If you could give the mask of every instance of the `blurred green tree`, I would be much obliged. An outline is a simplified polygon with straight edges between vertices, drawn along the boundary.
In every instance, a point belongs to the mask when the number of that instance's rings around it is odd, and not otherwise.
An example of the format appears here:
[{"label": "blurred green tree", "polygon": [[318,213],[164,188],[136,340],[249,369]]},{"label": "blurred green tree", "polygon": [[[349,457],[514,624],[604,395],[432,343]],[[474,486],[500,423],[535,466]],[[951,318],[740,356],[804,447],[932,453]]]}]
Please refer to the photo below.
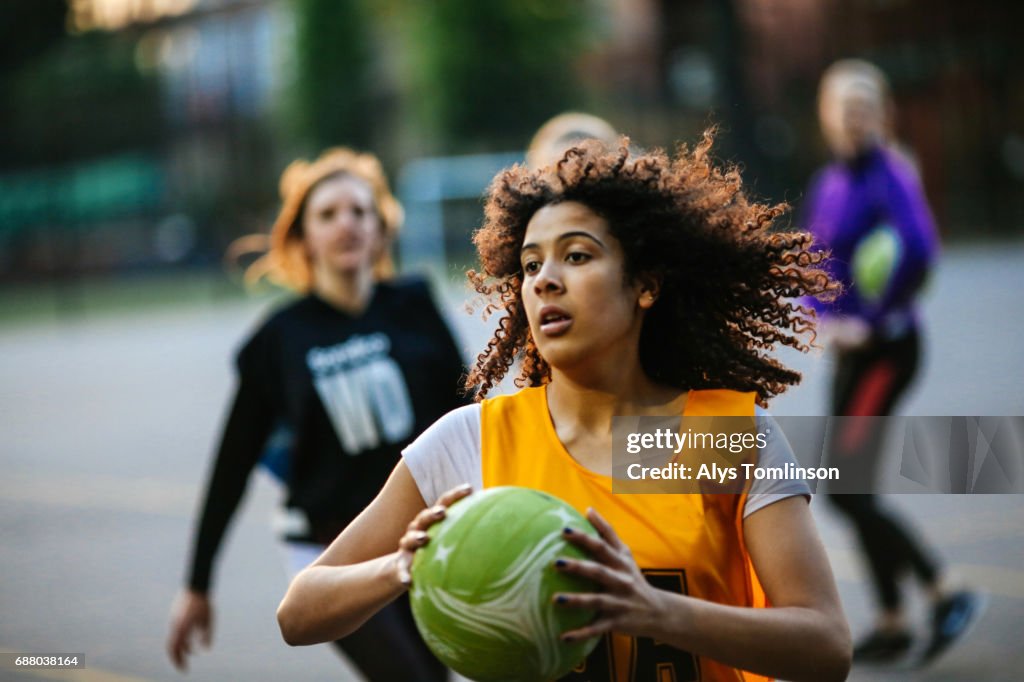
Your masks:
[{"label": "blurred green tree", "polygon": [[18,104],[15,91],[19,72],[62,40],[65,34],[68,8],[66,0],[11,0],[0,4],[0,91],[5,94],[0,100],[0,127],[6,132],[0,145],[0,165],[6,166],[16,163],[18,132],[16,124]]},{"label": "blurred green tree", "polygon": [[314,149],[341,144],[365,147],[370,145],[375,124],[373,71],[374,61],[371,38],[372,26],[367,0],[295,0],[296,26],[295,47],[296,71],[294,108],[292,115],[298,138]]},{"label": "blurred green tree", "polygon": [[7,75],[5,84],[8,96],[0,114],[6,129],[3,159],[5,165],[61,164],[77,159],[158,145],[162,129],[158,87],[155,77],[142,74],[136,65],[136,40],[131,36],[96,31],[73,37],[67,37]]},{"label": "blurred green tree", "polygon": [[0,75],[5,75],[37,55],[42,54],[65,35],[68,9],[67,0],[5,0],[0,6]]},{"label": "blurred green tree", "polygon": [[575,69],[593,34],[597,9],[587,0],[551,2],[544,0],[436,0],[429,2],[402,0],[405,32],[409,37],[406,57],[411,80],[411,108],[423,127],[439,135],[439,141],[447,151],[499,146],[519,147],[543,120],[562,110],[583,105],[583,91]]}]

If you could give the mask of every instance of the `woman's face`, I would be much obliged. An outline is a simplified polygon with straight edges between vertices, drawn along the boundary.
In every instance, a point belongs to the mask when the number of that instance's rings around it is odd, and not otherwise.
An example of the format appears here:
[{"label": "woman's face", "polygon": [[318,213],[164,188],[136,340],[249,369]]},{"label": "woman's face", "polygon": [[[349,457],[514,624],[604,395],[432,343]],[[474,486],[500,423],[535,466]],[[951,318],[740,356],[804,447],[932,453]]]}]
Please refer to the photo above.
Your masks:
[{"label": "woman's face", "polygon": [[841,80],[832,84],[824,91],[819,104],[819,118],[824,137],[832,153],[842,158],[851,158],[879,143],[884,138],[885,122],[885,108],[882,95],[871,85],[850,80]]},{"label": "woman's face", "polygon": [[306,204],[303,219],[305,245],[316,277],[326,274],[348,274],[365,269],[371,269],[378,254],[384,246],[381,225],[374,206],[372,189],[364,180],[348,175],[341,175],[321,182],[311,191]]},{"label": "woman's face", "polygon": [[546,206],[538,211],[528,224],[520,257],[523,274],[522,298],[533,338],[542,356],[553,368],[564,370],[619,353],[632,353],[636,358],[643,315],[640,310],[653,304],[652,293],[638,283],[627,282],[624,273],[624,255],[618,240],[611,234],[607,221],[582,203],[569,201]]}]

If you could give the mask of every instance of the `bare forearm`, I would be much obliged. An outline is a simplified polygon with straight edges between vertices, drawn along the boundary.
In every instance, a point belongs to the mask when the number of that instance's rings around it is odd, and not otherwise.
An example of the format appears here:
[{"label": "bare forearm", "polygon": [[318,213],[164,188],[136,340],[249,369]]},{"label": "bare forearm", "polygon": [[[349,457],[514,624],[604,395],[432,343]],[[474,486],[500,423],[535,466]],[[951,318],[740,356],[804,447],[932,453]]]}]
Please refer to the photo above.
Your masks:
[{"label": "bare forearm", "polygon": [[831,617],[817,610],[799,607],[757,608],[728,606],[664,592],[665,603],[664,616],[653,624],[649,636],[700,656],[705,656],[734,667],[769,676],[798,681],[845,680],[849,670],[850,646],[849,632],[842,618]]},{"label": "bare forearm", "polygon": [[336,640],[353,632],[378,611],[405,591],[406,587],[397,580],[394,568],[395,554],[390,554],[360,563],[343,566],[311,566],[303,570],[292,582],[277,611],[278,622],[285,640],[290,645],[308,645]]}]

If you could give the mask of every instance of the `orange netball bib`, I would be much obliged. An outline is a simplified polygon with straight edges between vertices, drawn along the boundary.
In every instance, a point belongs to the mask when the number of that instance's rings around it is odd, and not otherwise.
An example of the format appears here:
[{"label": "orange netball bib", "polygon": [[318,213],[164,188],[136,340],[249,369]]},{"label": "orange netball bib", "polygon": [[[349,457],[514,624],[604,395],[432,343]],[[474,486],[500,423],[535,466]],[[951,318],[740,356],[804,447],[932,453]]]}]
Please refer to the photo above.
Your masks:
[{"label": "orange netball bib", "polygon": [[[657,587],[727,605],[761,607],[767,605],[743,541],[742,515],[746,494],[612,494],[612,478],[583,468],[567,451],[557,437],[547,406],[545,387],[537,387],[483,401],[481,411],[482,478],[484,488],[506,485],[522,486],[545,491],[568,502],[581,513],[593,506],[613,527],[630,549],[648,580]],[[629,682],[707,680],[766,680],[647,638],[636,638],[616,634],[605,638],[580,667],[563,680],[598,682]],[[754,416],[754,394],[723,390],[690,391],[683,416]]]}]

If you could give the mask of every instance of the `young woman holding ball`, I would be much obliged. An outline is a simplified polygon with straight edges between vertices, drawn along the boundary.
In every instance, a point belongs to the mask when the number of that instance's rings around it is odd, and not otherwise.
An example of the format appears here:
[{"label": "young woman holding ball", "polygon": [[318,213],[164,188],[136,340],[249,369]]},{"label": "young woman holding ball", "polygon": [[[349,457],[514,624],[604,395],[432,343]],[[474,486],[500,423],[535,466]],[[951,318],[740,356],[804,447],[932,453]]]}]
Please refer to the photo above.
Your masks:
[{"label": "young woman holding ball", "polygon": [[[567,151],[556,163],[534,169],[515,167],[500,174],[490,187],[484,224],[475,237],[483,270],[470,278],[505,316],[466,382],[481,402],[448,413],[411,445],[378,496],[313,565],[296,577],[278,610],[279,624],[288,643],[308,644],[344,636],[409,588],[412,555],[428,541],[425,529],[445,516],[445,508],[476,488],[515,485],[545,490],[585,513],[601,535],[597,540],[568,528],[565,536],[588,553],[590,560],[560,560],[557,569],[591,578],[602,586],[601,592],[556,596],[556,608],[594,608],[600,615],[585,628],[560,634],[563,639],[606,636],[574,680],[653,680],[654,670],[672,666],[678,679],[733,680],[773,677],[814,681],[844,679],[850,663],[850,638],[831,572],[808,509],[806,485],[791,481],[756,483],[744,494],[613,495],[611,425],[613,415],[768,417],[761,406],[801,378],[764,353],[778,344],[807,350],[800,336],[814,329],[808,312],[790,300],[805,295],[830,297],[836,291],[804,233],[769,233],[768,228],[783,209],[749,202],[736,171],[721,171],[710,161],[711,134],[691,152],[630,154],[625,140],[617,150],[589,140]],[[518,360],[520,392],[483,399]],[[759,453],[760,461],[793,459],[781,434]],[[679,577],[676,590],[651,578],[654,573]]]}]

